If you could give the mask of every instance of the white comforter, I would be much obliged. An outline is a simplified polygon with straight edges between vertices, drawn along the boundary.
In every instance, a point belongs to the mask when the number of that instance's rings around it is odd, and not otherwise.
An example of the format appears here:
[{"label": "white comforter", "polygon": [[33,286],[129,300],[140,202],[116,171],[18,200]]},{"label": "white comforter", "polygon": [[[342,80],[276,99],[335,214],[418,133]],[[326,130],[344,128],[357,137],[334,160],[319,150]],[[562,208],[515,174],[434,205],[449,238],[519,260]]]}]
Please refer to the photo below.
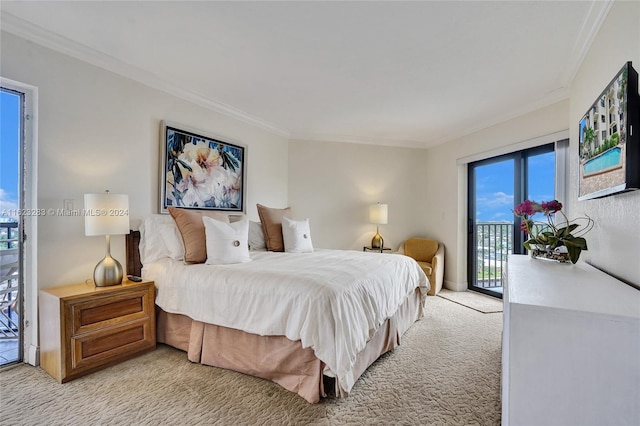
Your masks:
[{"label": "white comforter", "polygon": [[419,287],[425,297],[430,285],[424,273],[414,260],[404,255],[368,253],[353,251],[318,250],[313,253],[300,254],[265,252],[251,252],[251,262],[241,264],[217,266],[207,265],[185,265],[179,261],[165,259],[143,266],[144,277],[155,281],[157,288],[156,304],[167,312],[183,314],[199,321],[237,329],[260,335],[283,335],[293,341],[300,340],[303,347],[310,347],[337,378],[343,390],[348,393],[355,382],[352,371],[356,357],[379,326]]}]

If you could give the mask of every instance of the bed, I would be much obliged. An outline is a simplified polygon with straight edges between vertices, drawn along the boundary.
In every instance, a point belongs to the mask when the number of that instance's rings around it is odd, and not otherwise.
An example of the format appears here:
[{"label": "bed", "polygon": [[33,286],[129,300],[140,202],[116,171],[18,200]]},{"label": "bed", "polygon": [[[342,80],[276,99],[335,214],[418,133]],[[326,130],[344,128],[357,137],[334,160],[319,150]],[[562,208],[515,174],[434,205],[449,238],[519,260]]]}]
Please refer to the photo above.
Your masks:
[{"label": "bed", "polygon": [[149,244],[146,240],[169,233],[171,223],[165,219],[156,217],[155,222],[167,222],[160,226],[145,221],[140,232],[132,232],[127,239],[127,272],[156,282],[157,341],[185,351],[190,361],[233,370],[273,381],[314,404],[326,395],[347,396],[362,373],[382,354],[399,346],[402,336],[412,324],[423,316],[424,301],[429,287],[427,278],[416,262],[404,255],[368,253],[354,251],[316,250],[312,253],[279,253],[264,251],[250,251],[251,262],[232,265],[187,264],[168,255],[148,256]]}]

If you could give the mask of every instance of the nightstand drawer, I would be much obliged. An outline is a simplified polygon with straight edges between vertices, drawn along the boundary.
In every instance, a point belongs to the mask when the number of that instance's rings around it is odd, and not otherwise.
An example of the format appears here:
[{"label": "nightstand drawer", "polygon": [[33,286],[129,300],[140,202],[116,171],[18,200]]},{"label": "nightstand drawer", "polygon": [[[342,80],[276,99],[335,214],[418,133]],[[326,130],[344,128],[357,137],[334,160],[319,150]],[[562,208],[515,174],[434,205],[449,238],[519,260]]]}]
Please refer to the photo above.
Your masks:
[{"label": "nightstand drawer", "polygon": [[136,320],[149,316],[148,308],[149,304],[148,302],[149,292],[145,290],[127,292],[121,295],[98,298],[69,305],[71,310],[71,314],[73,329],[71,330],[72,336],[93,331],[108,326]]},{"label": "nightstand drawer", "polygon": [[152,330],[147,320],[143,319],[138,321],[118,326],[92,333],[87,333],[71,338],[71,347],[72,353],[67,373],[72,376],[85,369],[93,368],[97,365],[109,363],[111,360],[115,360],[127,354],[136,353],[155,347],[155,339],[151,334]]}]

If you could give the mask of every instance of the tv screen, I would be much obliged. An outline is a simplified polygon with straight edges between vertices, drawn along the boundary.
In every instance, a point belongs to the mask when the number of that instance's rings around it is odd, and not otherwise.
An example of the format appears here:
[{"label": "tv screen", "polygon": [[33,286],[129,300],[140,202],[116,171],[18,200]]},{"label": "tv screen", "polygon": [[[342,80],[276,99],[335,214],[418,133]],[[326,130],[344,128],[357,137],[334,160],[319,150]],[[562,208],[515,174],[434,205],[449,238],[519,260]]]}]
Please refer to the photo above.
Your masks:
[{"label": "tv screen", "polygon": [[640,118],[638,86],[638,74],[633,68],[631,62],[627,62],[592,105],[579,122],[579,200],[602,197],[621,192],[640,188],[640,128],[638,127]]}]

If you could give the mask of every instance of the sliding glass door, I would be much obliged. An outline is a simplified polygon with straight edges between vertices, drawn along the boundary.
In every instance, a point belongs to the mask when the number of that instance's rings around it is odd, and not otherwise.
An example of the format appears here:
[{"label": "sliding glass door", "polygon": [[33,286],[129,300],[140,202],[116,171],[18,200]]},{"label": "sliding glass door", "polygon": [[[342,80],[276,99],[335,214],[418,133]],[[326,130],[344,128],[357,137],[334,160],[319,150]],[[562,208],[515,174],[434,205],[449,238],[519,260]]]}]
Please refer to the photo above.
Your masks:
[{"label": "sliding glass door", "polygon": [[22,360],[23,318],[22,251],[22,216],[19,211],[22,201],[23,188],[21,183],[23,139],[24,94],[1,86],[0,91],[0,202],[1,206],[0,213],[0,366]]},{"label": "sliding glass door", "polygon": [[500,297],[502,293],[502,273],[509,253],[524,253],[523,234],[519,231],[520,227],[519,219],[513,215],[512,208],[527,198],[540,202],[555,199],[555,159],[554,144],[550,144],[472,163],[468,166],[468,209],[468,277],[469,289]]}]

